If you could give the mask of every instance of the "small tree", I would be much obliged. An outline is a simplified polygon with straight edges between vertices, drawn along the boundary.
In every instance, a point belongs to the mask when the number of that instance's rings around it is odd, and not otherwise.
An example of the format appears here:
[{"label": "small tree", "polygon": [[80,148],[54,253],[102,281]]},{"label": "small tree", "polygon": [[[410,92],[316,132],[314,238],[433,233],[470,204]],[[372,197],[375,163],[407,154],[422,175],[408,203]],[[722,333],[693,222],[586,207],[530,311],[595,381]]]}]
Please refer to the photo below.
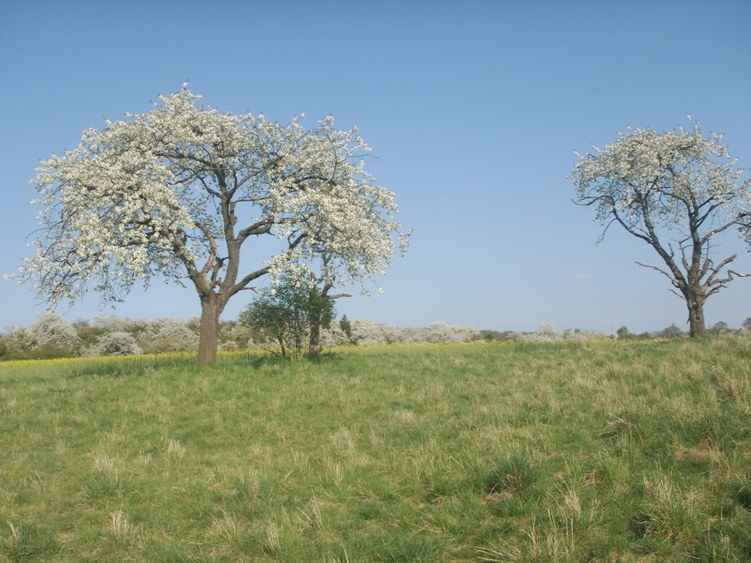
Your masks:
[{"label": "small tree", "polygon": [[340,320],[339,324],[340,328],[350,342],[352,341],[352,327],[351,323],[345,313]]},{"label": "small tree", "polygon": [[[22,266],[22,278],[33,281],[41,295],[52,303],[79,298],[91,286],[107,299],[119,301],[139,280],[146,284],[155,277],[193,285],[201,305],[199,363],[212,363],[216,360],[219,317],[230,299],[264,276],[297,271],[289,265],[307,261],[325,251],[353,281],[386,271],[392,256],[399,227],[395,219],[397,208],[394,193],[374,183],[363,167],[369,147],[356,130],[337,130],[332,116],[324,117],[314,128],[304,129],[297,118],[286,124],[271,122],[261,115],[225,113],[199,104],[198,98],[186,89],[162,97],[151,111],[106,124],[102,130],[84,130],[78,147],[42,162],[35,179],[43,224],[36,239],[37,253]],[[243,246],[259,237],[274,237],[280,241],[280,252],[244,270]]]},{"label": "small tree", "polygon": [[727,268],[736,258],[735,253],[716,261],[710,256],[717,236],[733,228],[743,233],[751,233],[751,199],[749,195],[750,179],[743,180],[743,170],[737,169],[719,135],[705,136],[698,125],[689,131],[680,129],[662,134],[652,130],[636,129],[618,136],[614,144],[587,154],[578,156],[572,179],[576,187],[576,204],[594,207],[596,219],[604,226],[600,241],[612,224],[618,224],[628,233],[649,245],[662,260],[665,267],[636,263],[665,275],[673,287],[672,291],[686,302],[691,337],[701,336],[705,333],[704,305],[708,298],[722,290],[736,277],[747,276]]},{"label": "small tree", "polygon": [[721,335],[730,332],[729,326],[726,322],[722,321],[718,321],[711,327],[710,332],[715,335]]},{"label": "small tree", "polygon": [[315,326],[329,328],[334,317],[334,301],[323,296],[314,285],[296,282],[284,278],[276,287],[261,290],[260,294],[240,315],[240,322],[251,329],[262,338],[274,342],[278,345],[282,355],[286,357],[300,357],[306,349],[309,354],[318,355],[320,348],[311,349],[310,335]]},{"label": "small tree", "polygon": [[683,331],[679,327],[674,324],[671,324],[660,332],[659,335],[663,337],[670,338],[674,338],[678,337],[683,336]]},{"label": "small tree", "polygon": [[742,326],[743,329],[751,331],[751,317],[750,317],[748,318],[747,318],[743,321]]},{"label": "small tree", "polygon": [[[332,291],[338,281],[348,277],[350,282],[355,280],[348,273],[348,268],[343,256],[335,254],[328,249],[324,241],[314,242],[311,246],[312,251],[307,264],[301,265],[309,282],[308,284],[311,290],[316,292],[319,299],[333,302],[338,299],[352,296],[347,293],[334,294]],[[308,347],[310,355],[319,355],[321,347],[321,328],[329,328],[322,325],[323,319],[318,317],[314,314],[311,318]],[[360,276],[364,278],[372,274]]]},{"label": "small tree", "polygon": [[621,326],[621,327],[617,329],[616,334],[617,338],[620,339],[625,339],[630,338],[631,334],[629,330],[626,326]]},{"label": "small tree", "polygon": [[307,324],[308,340],[308,354],[312,356],[316,356],[320,355],[321,349],[321,329],[330,329],[332,321],[335,317],[335,300],[339,297],[329,295],[326,290],[320,291],[316,285],[311,285],[306,292],[304,288],[301,291],[301,310],[308,314],[304,317]]}]

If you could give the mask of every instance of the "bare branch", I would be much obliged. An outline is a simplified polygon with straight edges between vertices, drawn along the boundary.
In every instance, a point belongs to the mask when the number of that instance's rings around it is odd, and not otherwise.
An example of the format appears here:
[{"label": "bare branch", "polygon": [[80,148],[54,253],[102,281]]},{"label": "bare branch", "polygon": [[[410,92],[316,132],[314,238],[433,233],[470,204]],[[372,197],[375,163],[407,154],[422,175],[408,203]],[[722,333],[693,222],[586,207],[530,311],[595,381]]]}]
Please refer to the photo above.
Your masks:
[{"label": "bare branch", "polygon": [[737,217],[732,220],[716,228],[706,232],[701,238],[701,242],[704,243],[708,241],[713,237],[723,232],[732,227],[740,224],[740,217]]},{"label": "bare branch", "polygon": [[[227,299],[239,291],[245,288],[248,284],[264,275],[268,274],[270,270],[270,266],[266,266],[246,275],[228,291]],[[285,251],[288,253],[295,249],[305,238],[307,235],[303,233],[293,240],[289,242],[288,249]]]},{"label": "bare branch", "polygon": [[266,266],[248,274],[241,279],[230,291],[228,297],[233,295],[239,291],[246,289],[246,286],[253,281],[269,273],[270,269],[268,266]]},{"label": "bare branch", "polygon": [[641,267],[646,269],[650,269],[658,272],[668,278],[673,286],[678,289],[682,289],[681,283],[677,280],[667,271],[657,266],[646,264],[636,261],[635,263]]},{"label": "bare branch", "polygon": [[[717,266],[710,266],[709,269],[710,274],[702,286],[707,289],[718,283],[723,283],[723,281],[717,278],[723,268],[737,259],[737,254],[732,255],[727,257],[720,261]],[[730,277],[726,279],[725,283],[732,280],[732,274]],[[737,276],[741,278],[746,276]]]}]

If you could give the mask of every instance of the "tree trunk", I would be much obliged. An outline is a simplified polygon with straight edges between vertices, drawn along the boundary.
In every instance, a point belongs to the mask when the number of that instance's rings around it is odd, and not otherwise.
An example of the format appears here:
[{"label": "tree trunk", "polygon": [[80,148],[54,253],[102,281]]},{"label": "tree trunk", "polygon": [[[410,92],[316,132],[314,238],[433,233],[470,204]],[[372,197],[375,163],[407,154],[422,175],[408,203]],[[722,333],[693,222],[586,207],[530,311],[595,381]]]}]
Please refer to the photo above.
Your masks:
[{"label": "tree trunk", "polygon": [[202,311],[200,321],[200,329],[199,344],[198,361],[200,365],[209,365],[215,363],[217,358],[218,340],[218,320],[222,309],[217,301],[217,297],[212,295],[201,299]]},{"label": "tree trunk", "polygon": [[701,337],[705,335],[705,324],[703,308],[704,303],[701,298],[694,296],[689,296],[687,299],[687,303],[689,314],[690,335],[692,338],[697,337]]},{"label": "tree trunk", "polygon": [[320,331],[321,321],[319,316],[314,316],[311,320],[310,333],[309,339],[308,354],[315,357],[320,355],[321,348],[320,339]]}]

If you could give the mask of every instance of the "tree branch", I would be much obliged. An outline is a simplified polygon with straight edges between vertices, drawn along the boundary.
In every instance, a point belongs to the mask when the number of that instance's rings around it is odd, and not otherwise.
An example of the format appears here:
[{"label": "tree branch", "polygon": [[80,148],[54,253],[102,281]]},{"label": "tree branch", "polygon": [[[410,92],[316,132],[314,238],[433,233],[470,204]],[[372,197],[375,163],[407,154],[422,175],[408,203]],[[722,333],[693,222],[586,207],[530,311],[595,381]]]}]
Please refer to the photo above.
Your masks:
[{"label": "tree branch", "polygon": [[706,232],[701,239],[701,242],[704,243],[708,241],[713,237],[736,225],[742,224],[740,222],[742,215],[737,217],[725,224],[721,226]]},{"label": "tree branch", "polygon": [[[246,275],[230,289],[226,298],[227,299],[239,291],[244,289],[249,283],[267,274],[270,270],[270,266],[266,266]],[[304,233],[289,243],[287,253],[291,252],[295,248],[303,241],[306,236]]]},{"label": "tree branch", "polygon": [[681,291],[683,289],[680,282],[676,280],[669,272],[657,266],[642,263],[638,261],[634,261],[637,265],[646,269],[650,269],[658,272],[668,278],[673,286]]},{"label": "tree branch", "polygon": [[[713,266],[711,259],[708,271],[710,274],[708,278],[705,281],[703,285],[705,288],[709,288],[717,282],[718,282],[717,277],[722,269],[723,268],[734,261],[738,255],[734,254],[721,260],[717,266]],[[730,279],[726,280],[730,282]]]},{"label": "tree branch", "polygon": [[273,225],[273,218],[268,217],[244,228],[238,232],[237,238],[240,243],[244,242],[249,236],[264,234],[269,233]]}]

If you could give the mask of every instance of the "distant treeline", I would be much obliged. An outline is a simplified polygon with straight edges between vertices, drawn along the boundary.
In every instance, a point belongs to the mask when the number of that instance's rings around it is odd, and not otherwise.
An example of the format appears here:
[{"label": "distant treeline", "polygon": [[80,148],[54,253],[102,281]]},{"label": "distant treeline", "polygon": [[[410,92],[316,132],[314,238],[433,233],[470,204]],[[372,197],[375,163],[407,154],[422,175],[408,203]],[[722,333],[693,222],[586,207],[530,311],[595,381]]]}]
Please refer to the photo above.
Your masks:
[{"label": "distant treeline", "polygon": [[[29,327],[9,327],[0,336],[0,360],[49,358],[78,356],[125,355],[187,351],[196,351],[199,335],[199,319],[181,320],[172,319],[138,320],[107,316],[72,323],[53,313],[46,313]],[[350,321],[344,317],[322,331],[321,340],[324,347],[343,345],[364,345],[429,342],[433,343],[518,340],[537,342],[564,340],[584,340],[600,338],[631,338],[680,337],[686,335],[678,326],[672,325],[660,331],[635,334],[622,326],[613,336],[605,333],[577,329],[555,330],[549,325],[543,325],[533,332],[483,330],[454,326],[440,322],[423,327],[400,327],[361,320]],[[219,332],[219,349],[225,351],[272,345],[264,337],[236,320],[220,321]],[[718,322],[709,331],[713,334],[731,334],[751,331],[751,317],[738,329],[731,329],[725,322]]]}]

